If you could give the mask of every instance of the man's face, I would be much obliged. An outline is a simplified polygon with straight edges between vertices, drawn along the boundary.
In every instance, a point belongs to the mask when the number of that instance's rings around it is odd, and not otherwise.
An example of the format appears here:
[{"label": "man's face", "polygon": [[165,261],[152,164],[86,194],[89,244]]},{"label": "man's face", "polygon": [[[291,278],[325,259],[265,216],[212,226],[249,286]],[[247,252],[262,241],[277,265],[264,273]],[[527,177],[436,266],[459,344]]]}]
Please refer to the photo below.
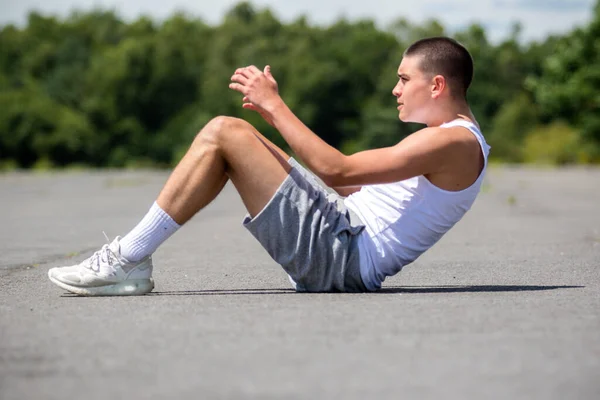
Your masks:
[{"label": "man's face", "polygon": [[431,101],[432,79],[421,71],[419,67],[420,56],[414,57],[404,57],[398,69],[398,75],[399,81],[392,91],[393,95],[397,98],[399,114],[399,119],[404,122],[411,122],[424,123],[428,112],[427,108]]}]

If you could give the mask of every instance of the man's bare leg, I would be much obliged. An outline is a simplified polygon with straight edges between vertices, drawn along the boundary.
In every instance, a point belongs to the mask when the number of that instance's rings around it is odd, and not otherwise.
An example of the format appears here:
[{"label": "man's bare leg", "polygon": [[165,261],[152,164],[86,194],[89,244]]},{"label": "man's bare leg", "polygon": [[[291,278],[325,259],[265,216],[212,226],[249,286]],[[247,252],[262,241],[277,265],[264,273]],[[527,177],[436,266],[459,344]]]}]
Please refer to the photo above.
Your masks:
[{"label": "man's bare leg", "polygon": [[229,178],[234,184],[251,216],[256,215],[268,202],[286,177],[291,168],[288,163],[289,156],[263,136],[244,120],[228,117],[217,117],[208,123],[196,137],[188,151],[174,170],[158,197],[157,204],[181,226],[200,210],[210,203],[220,192]]},{"label": "man's bare leg", "polygon": [[136,295],[148,293],[154,288],[152,259],[150,255],[172,234],[184,223],[216,197],[229,178],[233,182],[250,214],[254,217],[269,201],[290,171],[287,154],[266,139],[244,120],[218,116],[205,126],[195,139],[189,150],[175,169],[150,210],[137,226],[124,237],[116,239],[79,264],[72,266],[52,268],[48,273],[50,280],[65,290],[87,296],[112,295]]}]

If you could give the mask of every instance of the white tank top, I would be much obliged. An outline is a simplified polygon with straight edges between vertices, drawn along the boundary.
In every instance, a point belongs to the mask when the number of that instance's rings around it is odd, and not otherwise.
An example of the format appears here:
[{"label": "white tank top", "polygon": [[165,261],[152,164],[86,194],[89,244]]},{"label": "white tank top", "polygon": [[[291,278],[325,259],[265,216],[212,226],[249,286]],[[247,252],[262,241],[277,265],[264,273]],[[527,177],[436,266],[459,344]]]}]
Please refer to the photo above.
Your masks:
[{"label": "white tank top", "polygon": [[490,148],[476,125],[463,119],[458,119],[439,126],[445,128],[460,126],[466,128],[474,134],[480,144],[484,157],[484,167],[476,181],[469,187],[460,191],[448,191],[435,186],[423,175],[393,183],[364,186],[360,191],[353,194],[345,199],[346,206],[360,217],[365,226],[358,239],[360,254],[360,270],[363,281],[368,290],[378,290],[387,276],[395,275],[406,265],[414,261],[424,252],[435,244],[446,232],[456,224],[471,207],[480,189],[487,166],[487,160]]}]

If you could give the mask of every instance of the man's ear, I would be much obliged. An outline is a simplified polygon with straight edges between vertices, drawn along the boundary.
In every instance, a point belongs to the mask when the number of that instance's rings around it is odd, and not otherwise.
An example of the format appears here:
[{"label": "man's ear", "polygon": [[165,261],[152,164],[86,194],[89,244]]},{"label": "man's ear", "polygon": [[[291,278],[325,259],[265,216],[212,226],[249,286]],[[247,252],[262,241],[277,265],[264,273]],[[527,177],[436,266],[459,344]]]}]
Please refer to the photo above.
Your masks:
[{"label": "man's ear", "polygon": [[432,98],[436,99],[437,98],[446,90],[447,90],[447,83],[445,77],[441,75],[437,75],[432,78],[431,87],[431,94]]}]

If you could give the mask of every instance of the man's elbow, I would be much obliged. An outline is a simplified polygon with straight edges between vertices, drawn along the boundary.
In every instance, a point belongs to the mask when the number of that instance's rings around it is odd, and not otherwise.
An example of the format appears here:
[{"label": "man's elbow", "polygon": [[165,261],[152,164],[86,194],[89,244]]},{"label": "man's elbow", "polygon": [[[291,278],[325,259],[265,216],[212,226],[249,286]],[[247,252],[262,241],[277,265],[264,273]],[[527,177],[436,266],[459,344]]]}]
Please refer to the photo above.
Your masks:
[{"label": "man's elbow", "polygon": [[334,168],[329,168],[323,171],[321,178],[326,185],[330,187],[338,187],[345,186],[344,177],[345,176],[344,172],[341,168],[337,167],[332,167]]},{"label": "man's elbow", "polygon": [[346,156],[340,154],[340,157],[333,157],[329,159],[327,163],[323,165],[319,169],[318,175],[327,186],[332,187],[341,186],[345,186],[345,180],[347,165]]}]

